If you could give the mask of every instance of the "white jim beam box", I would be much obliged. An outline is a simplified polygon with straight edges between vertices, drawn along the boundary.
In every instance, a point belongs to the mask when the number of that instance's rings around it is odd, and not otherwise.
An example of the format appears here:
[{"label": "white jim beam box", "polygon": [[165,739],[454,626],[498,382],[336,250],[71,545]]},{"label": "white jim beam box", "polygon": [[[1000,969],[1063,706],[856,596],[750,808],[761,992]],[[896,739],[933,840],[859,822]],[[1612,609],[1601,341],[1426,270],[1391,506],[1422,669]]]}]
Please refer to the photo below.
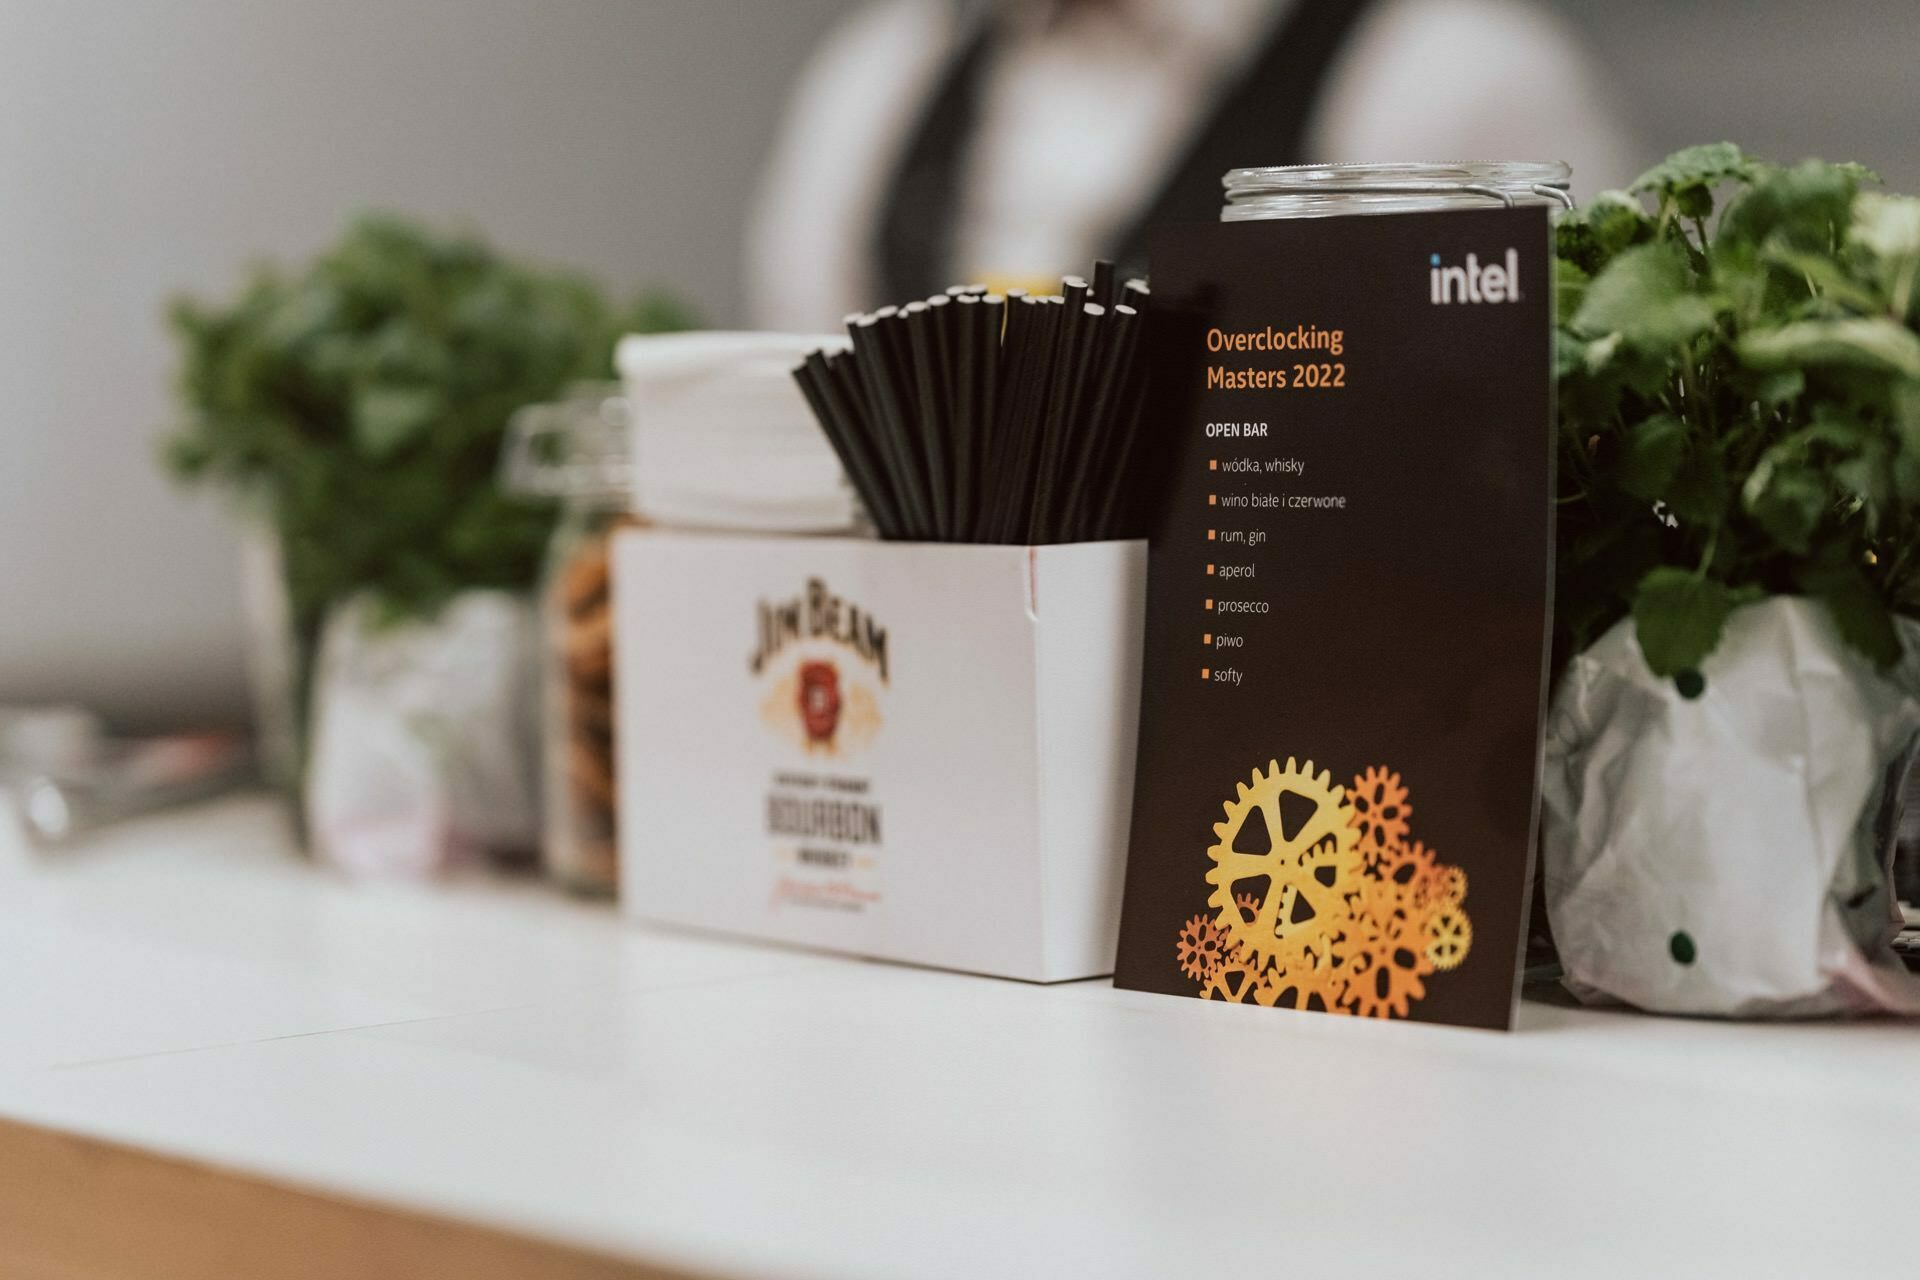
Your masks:
[{"label": "white jim beam box", "polygon": [[716,535],[632,529],[616,535],[614,591],[622,910],[638,918],[896,961],[1051,983],[1111,973],[1132,800],[1144,605],[1145,543],[1134,541],[1031,547],[878,543],[862,539]]}]

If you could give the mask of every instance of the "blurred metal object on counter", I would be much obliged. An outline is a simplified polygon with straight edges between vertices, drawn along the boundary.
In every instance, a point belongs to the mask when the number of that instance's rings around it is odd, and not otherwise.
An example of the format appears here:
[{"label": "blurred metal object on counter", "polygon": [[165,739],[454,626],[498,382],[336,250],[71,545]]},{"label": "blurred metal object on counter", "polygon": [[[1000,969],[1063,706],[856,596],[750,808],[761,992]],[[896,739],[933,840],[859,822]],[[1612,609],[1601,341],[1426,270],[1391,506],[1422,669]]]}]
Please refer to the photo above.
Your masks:
[{"label": "blurred metal object on counter", "polygon": [[0,708],[0,787],[28,844],[40,848],[56,847],[111,824],[200,800],[257,780],[257,771],[248,739],[236,731],[212,731],[141,738],[114,738],[96,715],[78,706]]}]

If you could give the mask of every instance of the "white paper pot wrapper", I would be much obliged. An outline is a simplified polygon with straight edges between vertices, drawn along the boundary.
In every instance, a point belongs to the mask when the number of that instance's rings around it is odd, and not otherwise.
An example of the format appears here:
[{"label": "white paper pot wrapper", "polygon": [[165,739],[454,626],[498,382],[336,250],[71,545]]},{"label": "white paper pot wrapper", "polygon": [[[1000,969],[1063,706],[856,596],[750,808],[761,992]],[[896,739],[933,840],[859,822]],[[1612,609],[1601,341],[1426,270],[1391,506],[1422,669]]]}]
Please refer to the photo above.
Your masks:
[{"label": "white paper pot wrapper", "polygon": [[431,621],[378,627],[363,602],[350,603],[331,614],[322,637],[312,699],[314,729],[307,778],[308,834],[316,856],[357,875],[420,876],[476,861],[482,854],[533,849],[538,832],[534,624],[532,607],[524,598],[500,591],[473,591],[458,596]]},{"label": "white paper pot wrapper", "polygon": [[1889,947],[1900,922],[1889,871],[1901,780],[1920,731],[1920,625],[1901,622],[1908,658],[1885,674],[1844,644],[1823,607],[1801,598],[1776,598],[1735,611],[1721,644],[1704,666],[1705,692],[1691,701],[1649,670],[1626,620],[1572,661],[1553,698],[1545,745],[1543,859],[1545,899],[1569,990],[1586,1002],[1617,1001],[1660,1012],[1741,1017],[1801,1017],[1871,1011],[1920,1013],[1920,979],[1904,971]]}]

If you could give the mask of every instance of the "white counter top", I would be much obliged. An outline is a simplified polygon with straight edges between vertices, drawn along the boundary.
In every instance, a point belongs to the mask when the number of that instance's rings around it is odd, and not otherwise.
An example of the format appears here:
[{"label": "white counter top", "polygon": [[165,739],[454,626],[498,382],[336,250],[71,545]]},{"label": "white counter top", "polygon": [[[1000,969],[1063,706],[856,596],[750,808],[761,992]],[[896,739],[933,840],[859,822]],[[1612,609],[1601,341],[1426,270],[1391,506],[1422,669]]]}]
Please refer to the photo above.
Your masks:
[{"label": "white counter top", "polygon": [[1908,1173],[1920,1138],[1920,1028],[1894,1023],[1765,1027],[1665,1020],[1527,1004],[1513,1036],[1348,1020],[1113,991],[1105,982],[1043,988],[646,931],[532,885],[353,886],[293,860],[277,810],[249,798],[126,828],[90,846],[36,859],[0,854],[0,1115],[289,1182],[724,1277],[1367,1275],[1848,1275],[1902,1263],[1917,1199]]}]

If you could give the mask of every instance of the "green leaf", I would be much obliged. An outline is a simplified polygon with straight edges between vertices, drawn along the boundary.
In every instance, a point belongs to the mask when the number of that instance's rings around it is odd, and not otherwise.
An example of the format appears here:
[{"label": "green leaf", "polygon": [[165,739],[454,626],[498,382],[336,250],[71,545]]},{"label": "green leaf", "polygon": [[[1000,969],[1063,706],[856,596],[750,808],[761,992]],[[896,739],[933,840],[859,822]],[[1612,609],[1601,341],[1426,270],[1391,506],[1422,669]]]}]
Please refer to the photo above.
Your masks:
[{"label": "green leaf", "polygon": [[420,437],[445,410],[443,395],[431,388],[374,386],[363,390],[354,397],[351,410],[351,431],[356,448],[368,458],[379,460],[388,458]]},{"label": "green leaf", "polygon": [[1678,475],[1686,453],[1687,429],[1682,421],[1669,415],[1662,415],[1635,424],[1625,435],[1617,465],[1620,486],[1627,492],[1650,503],[1664,498]]},{"label": "green leaf", "polygon": [[1894,467],[1895,489],[1901,500],[1909,504],[1920,504],[1920,382],[1905,380],[1895,384],[1890,398],[1894,433],[1898,446]]},{"label": "green leaf", "polygon": [[1910,321],[1920,275],[1920,199],[1866,193],[1856,199],[1850,241],[1872,255],[1871,272],[1887,298],[1894,317]]},{"label": "green leaf", "polygon": [[1708,186],[1728,181],[1751,182],[1757,168],[1734,143],[1721,142],[1693,146],[1674,153],[1644,173],[1632,183],[1631,190],[1669,195],[1687,187]]},{"label": "green leaf", "polygon": [[1893,469],[1894,490],[1900,501],[1911,506],[1920,506],[1920,453],[1909,445],[1903,443],[1896,454]]},{"label": "green leaf", "polygon": [[1902,644],[1890,610],[1860,566],[1830,556],[1825,562],[1810,566],[1801,573],[1801,587],[1824,604],[1846,642],[1882,669],[1892,666],[1902,657]]},{"label": "green leaf", "polygon": [[1796,368],[1766,372],[1752,384],[1750,393],[1755,401],[1766,406],[1776,406],[1798,398],[1806,389],[1806,377],[1804,371]]},{"label": "green leaf", "polygon": [[1676,211],[1684,218],[1699,220],[1704,220],[1711,216],[1714,206],[1712,190],[1708,185],[1698,184],[1679,188],[1674,194]]},{"label": "green leaf", "polygon": [[[1828,406],[1822,406],[1815,411],[1814,421],[1772,444],[1759,458],[1742,486],[1742,500],[1749,512],[1755,512],[1780,473],[1798,471],[1814,477],[1819,474],[1811,464],[1815,462],[1814,447],[1819,446],[1845,456],[1859,452],[1871,437],[1871,431],[1856,419],[1844,415]],[[1830,498],[1827,486],[1822,485],[1823,503]]]},{"label": "green leaf", "polygon": [[1623,191],[1604,191],[1582,206],[1562,215],[1555,223],[1556,256],[1561,260],[1573,263],[1590,274],[1599,271],[1614,257],[1627,248],[1652,238],[1655,226],[1637,198]]},{"label": "green leaf", "polygon": [[1554,372],[1557,380],[1584,369],[1586,365],[1586,341],[1562,329],[1555,331],[1554,353]]},{"label": "green leaf", "polygon": [[1598,373],[1607,368],[1618,354],[1622,344],[1622,337],[1618,332],[1587,342],[1582,353],[1584,366],[1589,373]]},{"label": "green leaf", "polygon": [[1876,534],[1894,501],[1893,450],[1884,439],[1871,439],[1856,456],[1837,462],[1833,469],[1834,478],[1841,487],[1859,500],[1869,534]]},{"label": "green leaf", "polygon": [[1746,493],[1746,506],[1751,516],[1779,547],[1793,555],[1806,555],[1810,548],[1810,539],[1830,501],[1826,488],[1815,473],[1803,468],[1794,467],[1774,470],[1767,483]]},{"label": "green leaf", "polygon": [[1848,170],[1818,161],[1809,161],[1790,169],[1773,172],[1758,182],[1727,208],[1717,232],[1719,242],[1759,246],[1776,237],[1795,247],[1828,253],[1850,226],[1857,181]]},{"label": "green leaf", "polygon": [[1646,349],[1669,349],[1687,342],[1715,324],[1716,300],[1695,291],[1693,274],[1680,250],[1667,242],[1638,246],[1621,254],[1593,279],[1571,325],[1578,331],[1593,335],[1618,334],[1628,343]]},{"label": "green leaf", "polygon": [[1590,281],[1588,273],[1576,264],[1565,259],[1557,259],[1555,263],[1554,285],[1557,322],[1563,325],[1567,324],[1578,309],[1584,297]]},{"label": "green leaf", "polygon": [[1881,318],[1850,318],[1796,321],[1774,329],[1748,333],[1739,340],[1737,350],[1740,359],[1751,366],[1764,369],[1835,366],[1894,373],[1909,379],[1920,379],[1920,336],[1896,322]]},{"label": "green leaf", "polygon": [[1850,232],[1851,240],[1867,249],[1877,257],[1892,260],[1920,257],[1920,198],[1863,192],[1856,200],[1853,207],[1854,220]]},{"label": "green leaf", "polygon": [[1698,668],[1718,645],[1728,617],[1738,605],[1753,597],[1751,592],[1737,592],[1721,583],[1669,565],[1648,571],[1634,594],[1632,613],[1641,652],[1653,674],[1664,677]]},{"label": "green leaf", "polygon": [[[1728,143],[1678,152],[1635,184],[1659,200],[1653,218],[1633,196],[1602,196],[1555,225],[1561,291],[1556,359],[1561,467],[1555,653],[1564,658],[1628,612],[1653,668],[1677,677],[1710,654],[1733,606],[1770,592],[1800,591],[1831,609],[1850,644],[1884,662],[1898,650],[1891,614],[1920,610],[1920,200],[1860,193],[1874,175],[1859,166],[1812,161],[1788,169],[1756,161]],[[1727,200],[1716,227],[1707,216],[1720,198]]]},{"label": "green leaf", "polygon": [[1783,240],[1770,240],[1761,252],[1761,259],[1770,264],[1781,267],[1802,278],[1808,287],[1817,294],[1858,311],[1876,312],[1884,309],[1884,299],[1872,285],[1861,283],[1843,263],[1828,254],[1791,248]]},{"label": "green leaf", "polygon": [[1713,448],[1700,448],[1691,451],[1665,494],[1666,505],[1677,517],[1692,524],[1717,525],[1724,520],[1732,496],[1731,487],[1724,461]]},{"label": "green leaf", "polygon": [[1894,384],[1891,390],[1890,400],[1893,411],[1895,425],[1903,440],[1920,447],[1920,380],[1906,379]]}]

